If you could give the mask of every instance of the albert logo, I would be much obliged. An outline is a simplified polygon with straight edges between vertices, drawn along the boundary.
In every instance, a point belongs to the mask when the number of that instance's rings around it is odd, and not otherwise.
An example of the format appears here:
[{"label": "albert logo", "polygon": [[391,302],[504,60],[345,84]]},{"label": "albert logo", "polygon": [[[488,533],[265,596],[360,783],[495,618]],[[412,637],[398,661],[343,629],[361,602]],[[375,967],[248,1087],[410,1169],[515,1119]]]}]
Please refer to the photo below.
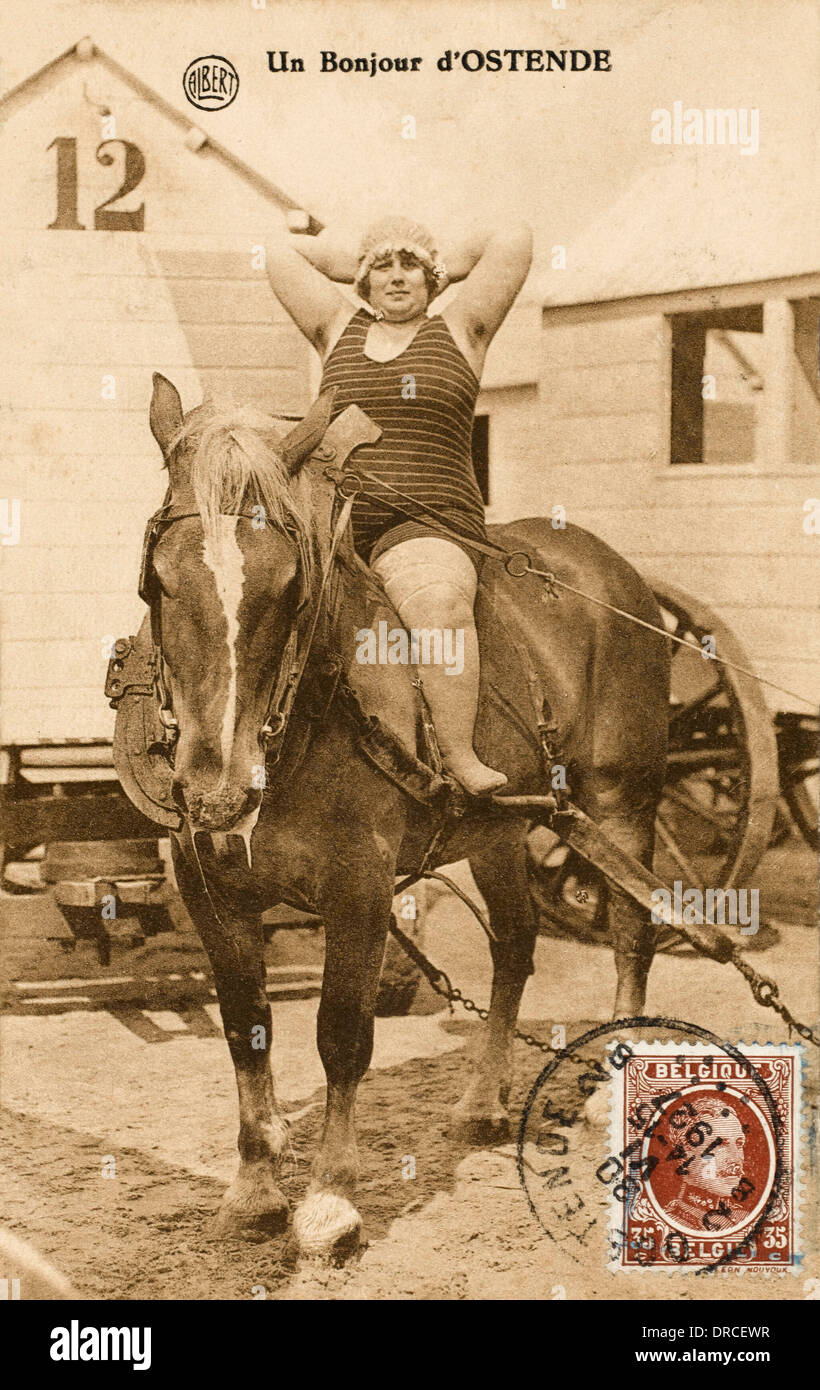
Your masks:
[{"label": "albert logo", "polygon": [[217,110],[229,106],[235,98],[239,85],[238,73],[230,61],[218,55],[207,55],[193,60],[187,67],[183,77],[183,88],[188,101],[200,110]]}]

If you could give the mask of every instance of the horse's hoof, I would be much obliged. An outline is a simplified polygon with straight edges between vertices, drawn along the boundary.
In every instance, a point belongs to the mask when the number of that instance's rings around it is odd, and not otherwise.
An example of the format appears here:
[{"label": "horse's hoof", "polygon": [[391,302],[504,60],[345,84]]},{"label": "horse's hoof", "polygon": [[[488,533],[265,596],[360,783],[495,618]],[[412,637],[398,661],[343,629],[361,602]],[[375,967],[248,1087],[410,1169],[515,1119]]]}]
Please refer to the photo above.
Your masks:
[{"label": "horse's hoof", "polygon": [[488,1113],[471,1112],[456,1105],[452,1113],[452,1118],[449,1130],[451,1137],[463,1143],[481,1147],[508,1141],[512,1134],[512,1122],[508,1113],[501,1108]]},{"label": "horse's hoof", "polygon": [[280,1234],[287,1226],[289,1215],[289,1204],[267,1168],[260,1168],[255,1171],[240,1172],[225,1194],[218,1210],[215,1223],[217,1234],[224,1236],[254,1234],[270,1236]]},{"label": "horse's hoof", "polygon": [[361,1236],[361,1217],[351,1202],[342,1196],[327,1191],[308,1194],[294,1211],[293,1232],[301,1254],[339,1264],[354,1254],[359,1247]]}]

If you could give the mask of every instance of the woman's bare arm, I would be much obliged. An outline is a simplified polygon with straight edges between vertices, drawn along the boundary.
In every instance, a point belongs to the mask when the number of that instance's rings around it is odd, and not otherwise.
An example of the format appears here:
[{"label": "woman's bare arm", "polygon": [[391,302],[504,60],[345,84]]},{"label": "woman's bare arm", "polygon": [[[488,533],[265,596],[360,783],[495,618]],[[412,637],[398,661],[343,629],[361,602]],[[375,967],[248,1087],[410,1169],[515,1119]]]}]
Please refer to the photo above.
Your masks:
[{"label": "woman's bare arm", "polygon": [[330,280],[339,283],[353,284],[358,266],[356,257],[349,247],[336,236],[325,229],[317,235],[295,233],[291,235],[291,241],[296,250],[317,269]]},{"label": "woman's bare arm", "polygon": [[438,253],[438,260],[446,270],[448,284],[464,281],[480,259],[490,238],[491,232],[477,232],[453,244],[445,244]]},{"label": "woman's bare arm", "polygon": [[[267,273],[274,293],[292,319],[322,357],[339,326],[348,320],[354,311],[351,303],[331,282],[327,275],[298,250],[291,236],[275,235],[268,239],[266,247]],[[299,240],[314,241],[319,239],[306,237]]]},{"label": "woman's bare arm", "polygon": [[519,221],[506,228],[473,238],[441,255],[450,281],[463,280],[462,288],[443,313],[449,326],[466,339],[480,364],[491,341],[510,309],[528,274],[532,258],[532,231],[528,224]]}]

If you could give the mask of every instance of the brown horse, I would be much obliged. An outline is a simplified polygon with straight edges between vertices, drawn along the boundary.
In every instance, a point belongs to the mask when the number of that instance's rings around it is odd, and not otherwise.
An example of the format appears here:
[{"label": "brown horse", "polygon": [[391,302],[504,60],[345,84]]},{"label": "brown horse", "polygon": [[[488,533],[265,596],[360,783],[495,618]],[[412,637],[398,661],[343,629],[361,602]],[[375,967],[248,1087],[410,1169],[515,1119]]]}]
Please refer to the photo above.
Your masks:
[{"label": "brown horse", "polygon": [[[383,592],[347,544],[333,565],[334,578],[286,728],[269,728],[272,691],[295,650],[289,639],[316,609],[329,539],[309,467],[286,467],[269,420],[202,406],[184,416],[175,387],[156,375],[150,422],[171,474],[169,523],[160,527],[152,556],[154,638],[162,653],[163,688],[178,726],[173,787],[184,822],[173,843],[178,885],[210,957],[239,1092],[239,1170],[221,1205],[223,1227],[284,1227],[288,1206],[276,1179],[288,1129],[277,1108],[270,1071],[271,1015],[266,997],[260,913],[281,901],[319,913],[325,926],[326,954],[317,1041],[327,1080],[326,1120],[308,1191],[294,1213],[294,1232],[302,1251],[338,1256],[357,1244],[361,1222],[353,1200],[359,1167],[354,1127],[355,1096],[372,1054],[374,1008],[397,873],[417,869],[440,821],[422,791],[415,755],[420,698],[407,664],[359,664],[355,634],[400,625]],[[662,638],[570,593],[550,596],[533,576],[515,580],[495,559],[485,560],[476,612],[482,648],[482,692],[475,742],[479,756],[508,775],[510,794],[546,793],[549,788],[531,697],[536,684],[549,703],[553,760],[564,767],[573,798],[625,851],[651,867],[655,812],[665,773],[668,684],[667,644]],[[494,974],[488,1028],[472,1078],[456,1109],[455,1123],[478,1142],[507,1133],[512,1037],[537,933],[527,882],[526,836],[533,817],[468,798],[466,813],[440,831],[429,867],[466,857],[490,912]],[[606,545],[578,527],[556,530],[539,518],[490,529],[495,541],[516,552],[525,549],[557,578],[650,622],[660,621],[655,600],[634,570]],[[648,915],[611,887],[606,911],[617,971],[615,1017],[641,1014],[655,937]],[[407,758],[379,753],[368,716],[375,716]],[[283,738],[276,761],[265,753],[271,732]]]}]

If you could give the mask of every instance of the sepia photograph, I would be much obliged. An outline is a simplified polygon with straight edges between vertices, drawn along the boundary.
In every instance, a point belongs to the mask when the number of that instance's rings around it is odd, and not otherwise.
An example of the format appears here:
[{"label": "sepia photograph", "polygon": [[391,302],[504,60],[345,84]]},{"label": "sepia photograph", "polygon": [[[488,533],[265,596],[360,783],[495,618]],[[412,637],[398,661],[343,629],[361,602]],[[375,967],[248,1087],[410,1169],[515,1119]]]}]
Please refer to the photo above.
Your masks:
[{"label": "sepia photograph", "polygon": [[816,1169],[820,616],[820,10],[809,0],[417,0],[6,0],[0,22],[3,343],[0,499],[0,1299],[42,1305],[42,1366],[107,1361],[162,1372],[163,1307],[208,1302],[493,1301],[613,1304],[631,1319],[618,1348],[625,1367],[646,1361],[779,1362],[772,1319],[820,1296]]}]

